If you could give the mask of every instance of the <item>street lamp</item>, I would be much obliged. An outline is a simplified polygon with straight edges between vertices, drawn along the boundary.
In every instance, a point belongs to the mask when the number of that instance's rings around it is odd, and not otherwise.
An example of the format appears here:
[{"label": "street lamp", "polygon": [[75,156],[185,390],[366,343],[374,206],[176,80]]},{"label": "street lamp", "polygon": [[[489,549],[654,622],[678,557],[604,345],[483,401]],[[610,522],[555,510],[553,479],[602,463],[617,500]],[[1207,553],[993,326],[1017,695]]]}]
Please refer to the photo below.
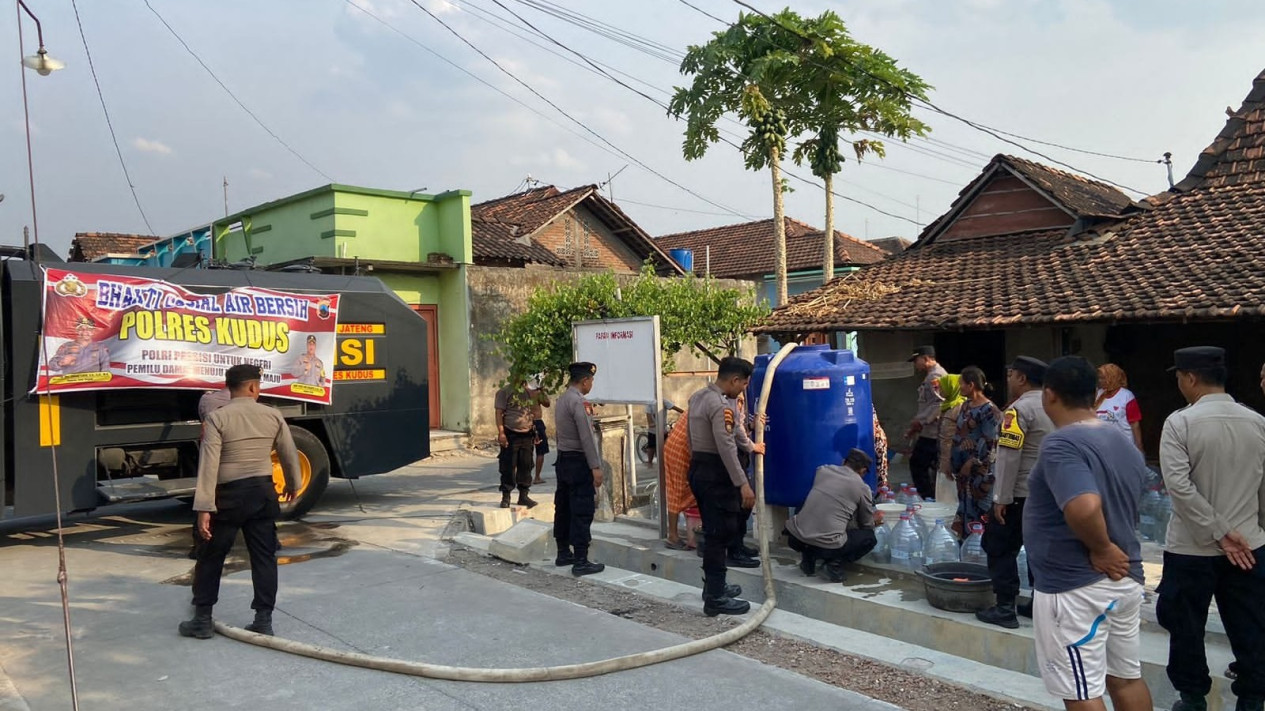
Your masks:
[{"label": "street lamp", "polygon": [[[48,56],[42,36],[42,27],[40,21],[23,0],[16,0],[17,8],[17,19],[20,56],[25,54],[22,27],[22,16],[23,12],[35,23],[38,39],[38,49],[36,55],[22,56],[22,65],[26,68],[32,69],[42,76],[46,76],[59,69],[64,68],[65,64]],[[30,123],[25,71],[21,71],[21,82],[25,127],[32,214],[32,225],[36,244],[40,241],[36,203]]]},{"label": "street lamp", "polygon": [[17,0],[17,4],[20,10],[24,11],[34,22],[36,26],[39,46],[36,54],[23,57],[22,64],[26,67],[35,71],[42,76],[47,76],[53,72],[65,68],[64,63],[49,56],[45,48],[42,36],[42,28],[38,19],[31,11],[22,0]]}]

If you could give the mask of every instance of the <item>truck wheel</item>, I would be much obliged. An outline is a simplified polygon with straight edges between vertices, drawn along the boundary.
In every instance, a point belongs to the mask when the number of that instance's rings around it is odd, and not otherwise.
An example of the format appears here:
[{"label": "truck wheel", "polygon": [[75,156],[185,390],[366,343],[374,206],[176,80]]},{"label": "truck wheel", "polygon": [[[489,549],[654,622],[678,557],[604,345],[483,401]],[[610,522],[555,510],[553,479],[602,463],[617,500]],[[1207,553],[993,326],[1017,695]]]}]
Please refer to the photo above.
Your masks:
[{"label": "truck wheel", "polygon": [[[281,518],[288,520],[298,518],[307,513],[319,500],[329,483],[331,466],[329,456],[323,444],[315,435],[300,427],[290,426],[291,434],[297,449],[301,484],[294,500],[290,502],[280,502]],[[285,477],[275,451],[272,456],[274,483],[279,496],[285,489]]]}]

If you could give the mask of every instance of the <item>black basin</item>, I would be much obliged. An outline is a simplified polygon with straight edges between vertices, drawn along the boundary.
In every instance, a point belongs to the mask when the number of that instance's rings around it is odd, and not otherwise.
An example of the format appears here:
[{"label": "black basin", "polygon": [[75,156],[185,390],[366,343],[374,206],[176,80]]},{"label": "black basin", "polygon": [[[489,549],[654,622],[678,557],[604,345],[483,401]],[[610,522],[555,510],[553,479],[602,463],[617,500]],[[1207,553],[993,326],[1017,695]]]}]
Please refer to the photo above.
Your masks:
[{"label": "black basin", "polygon": [[975,563],[947,562],[925,566],[917,573],[923,581],[928,602],[934,607],[951,612],[974,612],[987,609],[996,603],[987,566]]}]

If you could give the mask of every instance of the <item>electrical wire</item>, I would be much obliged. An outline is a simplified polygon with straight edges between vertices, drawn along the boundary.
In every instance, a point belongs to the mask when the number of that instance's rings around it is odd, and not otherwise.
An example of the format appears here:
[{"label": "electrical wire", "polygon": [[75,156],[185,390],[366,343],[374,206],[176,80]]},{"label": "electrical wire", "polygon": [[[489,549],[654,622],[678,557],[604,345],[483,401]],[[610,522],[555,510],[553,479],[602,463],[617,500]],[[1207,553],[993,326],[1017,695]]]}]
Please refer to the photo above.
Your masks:
[{"label": "electrical wire", "polygon": [[170,33],[195,60],[246,114],[278,143],[305,165],[331,183],[335,182],[333,178],[308,160],[270,128],[240,99],[227,86],[151,4],[149,0],[144,0],[146,6],[159,20]]},{"label": "electrical wire", "polygon": [[679,0],[679,2],[703,15],[704,15],[712,19],[721,24],[728,25],[728,22],[700,8],[687,0]]},{"label": "electrical wire", "polygon": [[659,178],[706,203],[740,217],[750,217],[734,209],[705,197],[684,185],[668,177],[617,146],[593,129],[564,110],[557,104],[542,94],[466,38],[441,18],[416,0],[409,0],[412,4],[505,74],[562,115],[593,136],[616,151],[623,157]]},{"label": "electrical wire", "polygon": [[150,235],[155,233],[139,199],[135,185],[132,180],[125,160],[120,148],[118,140],[96,71],[95,66],[88,44],[77,5],[77,0],[71,0],[72,6],[93,81],[96,89],[113,145],[123,173],[137,209]]},{"label": "electrical wire", "polygon": [[646,207],[670,211],[713,216],[730,217],[730,213],[724,213],[698,210],[680,207],[668,206],[638,201],[621,197],[615,203],[620,204],[624,203]]}]

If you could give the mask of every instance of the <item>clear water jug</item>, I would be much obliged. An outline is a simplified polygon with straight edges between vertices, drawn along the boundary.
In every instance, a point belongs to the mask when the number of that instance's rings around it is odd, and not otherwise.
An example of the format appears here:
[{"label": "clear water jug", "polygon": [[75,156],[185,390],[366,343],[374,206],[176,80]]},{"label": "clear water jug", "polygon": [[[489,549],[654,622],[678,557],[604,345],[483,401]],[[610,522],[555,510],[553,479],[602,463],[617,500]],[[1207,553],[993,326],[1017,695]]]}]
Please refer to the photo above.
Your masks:
[{"label": "clear water jug", "polygon": [[962,546],[960,560],[964,563],[975,563],[987,565],[987,556],[982,548],[982,538],[984,530],[984,525],[979,522],[972,522],[969,527],[970,534]]},{"label": "clear water jug", "polygon": [[958,543],[950,531],[945,527],[943,519],[936,519],[935,525],[928,535],[924,544],[924,560],[927,565],[938,563],[959,561],[959,550]]},{"label": "clear water jug", "polygon": [[918,531],[911,520],[908,513],[901,515],[900,521],[893,530],[890,539],[891,559],[893,564],[900,565],[911,570],[919,570],[923,565],[923,543]]}]

